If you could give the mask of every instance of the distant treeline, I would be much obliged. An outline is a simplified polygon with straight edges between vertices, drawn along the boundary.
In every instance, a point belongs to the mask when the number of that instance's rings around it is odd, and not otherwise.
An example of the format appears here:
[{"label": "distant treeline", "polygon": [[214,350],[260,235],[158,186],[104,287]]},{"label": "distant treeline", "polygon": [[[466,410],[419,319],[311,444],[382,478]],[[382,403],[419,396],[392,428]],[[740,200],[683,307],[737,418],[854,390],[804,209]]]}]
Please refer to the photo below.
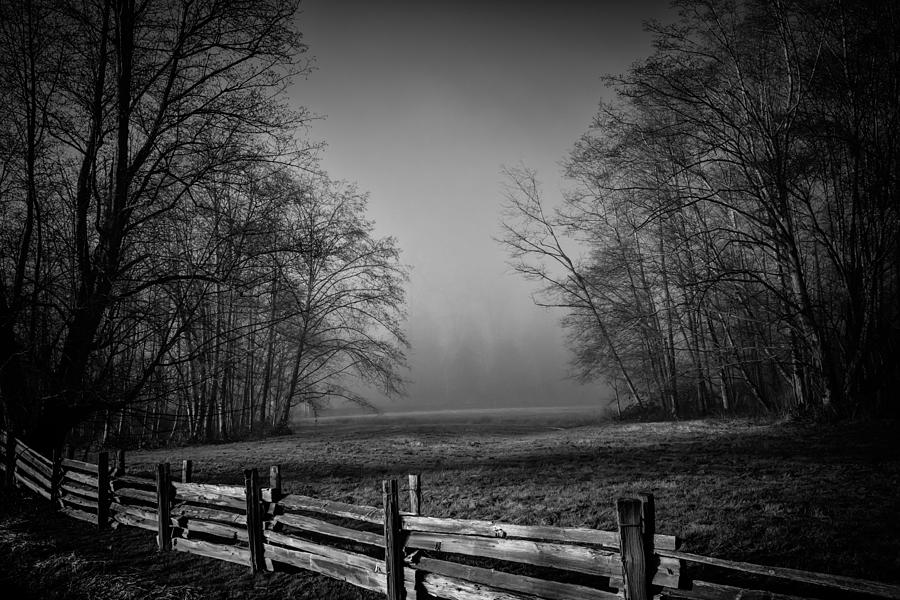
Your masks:
[{"label": "distant treeline", "polygon": [[679,17],[673,24],[650,23],[655,51],[624,74],[606,78],[617,97],[604,104],[565,162],[572,186],[560,207],[546,206],[535,173],[524,167],[508,170],[509,191],[503,238],[517,270],[545,285],[542,303],[563,308],[577,374],[585,380],[604,379],[615,389],[618,400],[678,416],[736,410],[806,413],[829,417],[896,412],[900,372],[900,194],[900,5],[891,0],[825,2],[813,0],[681,1],[675,3]]},{"label": "distant treeline", "polygon": [[222,2],[103,0],[14,0],[0,4],[0,409],[7,427],[41,447],[58,446],[70,433],[125,445],[179,439],[222,439],[284,426],[293,405],[317,406],[330,397],[365,402],[356,392],[371,384],[390,394],[399,392],[406,344],[402,328],[405,274],[394,238],[377,239],[366,216],[366,196],[323,175],[315,162],[316,150],[299,136],[310,115],[289,103],[285,93],[293,77],[309,71],[296,21],[297,1]]}]

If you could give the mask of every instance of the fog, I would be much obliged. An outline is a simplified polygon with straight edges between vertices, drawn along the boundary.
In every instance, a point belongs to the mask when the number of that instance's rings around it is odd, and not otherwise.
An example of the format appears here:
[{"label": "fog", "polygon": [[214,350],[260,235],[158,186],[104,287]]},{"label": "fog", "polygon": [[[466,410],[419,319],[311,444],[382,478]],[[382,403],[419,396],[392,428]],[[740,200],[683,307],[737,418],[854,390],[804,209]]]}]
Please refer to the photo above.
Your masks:
[{"label": "fog", "polygon": [[600,75],[620,72],[650,51],[650,36],[642,30],[642,20],[666,17],[665,2],[630,2],[625,9],[612,2],[337,2],[306,0],[300,20],[318,70],[291,90],[295,100],[323,118],[311,124],[311,137],[328,142],[321,162],[333,177],[353,181],[371,193],[369,210],[380,234],[396,236],[412,269],[408,291],[409,397],[392,401],[374,396],[384,410],[476,407],[598,405],[607,403],[610,392],[600,381],[581,385],[567,378],[569,355],[559,320],[563,313],[536,307],[531,298],[537,287],[511,272],[502,249],[491,237],[498,235],[503,186],[502,166],[523,164],[538,170],[549,199],[557,198],[562,186],[560,161],[588,126],[600,100],[607,94]]}]

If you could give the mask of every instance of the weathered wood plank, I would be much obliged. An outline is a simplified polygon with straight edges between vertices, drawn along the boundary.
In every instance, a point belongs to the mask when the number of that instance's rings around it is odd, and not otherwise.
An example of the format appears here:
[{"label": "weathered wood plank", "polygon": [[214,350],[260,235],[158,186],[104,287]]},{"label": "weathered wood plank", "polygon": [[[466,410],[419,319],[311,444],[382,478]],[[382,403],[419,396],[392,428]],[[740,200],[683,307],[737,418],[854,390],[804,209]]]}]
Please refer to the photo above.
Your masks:
[{"label": "weathered wood plank", "polygon": [[82,484],[94,488],[98,488],[98,478],[95,476],[87,475],[80,472],[63,469],[63,473],[62,474],[63,480],[68,480]]},{"label": "weathered wood plank", "polygon": [[[520,525],[484,520],[470,520],[404,515],[401,519],[404,530],[437,533],[444,533],[490,537],[528,539],[536,541],[558,541],[601,546],[610,549],[619,549],[618,532],[610,532],[587,528],[569,527],[534,526]],[[675,549],[676,536],[654,535],[654,544],[656,548]]]},{"label": "weathered wood plank", "polygon": [[157,513],[155,509],[148,508],[129,505],[125,505],[113,502],[110,507],[111,512],[126,514],[134,517],[153,522],[154,524],[154,530],[156,529]]},{"label": "weathered wood plank", "polygon": [[98,466],[95,464],[69,458],[63,458],[62,463],[63,467],[95,475],[98,473]]},{"label": "weathered wood plank", "polygon": [[28,489],[48,500],[53,501],[50,492],[39,484],[30,479],[25,473],[17,469],[15,473],[15,480],[17,481]]},{"label": "weathered wood plank", "polygon": [[98,499],[98,490],[96,489],[70,482],[65,481],[60,484],[60,489],[67,493],[69,495],[75,495],[96,500]]},{"label": "weathered wood plank", "polygon": [[205,484],[199,484],[191,483],[187,484],[181,483],[176,483],[175,488],[176,492],[175,497],[175,501],[185,501],[205,504],[246,510],[246,501],[243,489],[237,497],[229,491],[228,493],[222,493],[212,488],[223,487],[230,488],[234,486],[209,486]]},{"label": "weathered wood plank", "polygon": [[419,532],[411,532],[406,543],[407,547],[491,558],[598,575],[618,575],[621,570],[621,560],[619,554],[615,552],[584,547],[516,539],[508,539]]},{"label": "weathered wood plank", "polygon": [[579,585],[555,582],[521,575],[516,575],[488,569],[423,557],[410,567],[414,569],[514,592],[528,594],[548,600],[569,600],[573,599],[590,600],[620,600],[621,596],[615,592],[599,590]]},{"label": "weathered wood plank", "polygon": [[49,480],[52,478],[52,471],[53,473],[52,462],[48,464],[42,460],[38,460],[34,454],[30,452],[24,451],[20,448],[15,453],[17,465],[26,465],[32,470],[40,473]]},{"label": "weathered wood plank", "polygon": [[190,533],[199,533],[217,536],[232,541],[249,541],[248,531],[244,528],[236,527],[232,525],[187,519],[177,519],[173,517],[173,521],[181,528]]},{"label": "weathered wood plank", "polygon": [[184,482],[174,481],[172,484],[178,494],[182,492],[196,495],[209,494],[234,497],[241,500],[245,500],[245,490],[243,486],[230,485],[210,484],[191,482]]},{"label": "weathered wood plank", "polygon": [[25,454],[27,459],[32,462],[38,463],[41,466],[51,472],[52,468],[52,461],[49,457],[45,457],[36,450],[26,445],[20,440],[16,440],[16,454]]},{"label": "weathered wood plank", "polygon": [[[516,539],[490,538],[436,533],[410,532],[406,543],[406,547],[484,557],[549,567],[616,578],[621,578],[621,557],[619,552],[589,547]],[[680,572],[678,560],[661,558],[652,580],[655,585],[677,586]]]},{"label": "weathered wood plank", "polygon": [[433,573],[424,573],[419,584],[430,596],[452,600],[535,600],[534,596],[526,596],[512,592],[489,587],[484,585]]},{"label": "weathered wood plank", "polygon": [[382,525],[384,520],[384,511],[380,508],[319,499],[306,496],[292,494],[279,499],[278,504],[286,510],[296,510],[314,512],[355,519]]},{"label": "weathered wood plank", "polygon": [[384,569],[384,561],[372,558],[367,556],[312,542],[266,529],[264,535],[265,539],[271,543],[266,545],[278,544],[309,553],[327,557],[337,561],[372,570]]},{"label": "weathered wood plank", "polygon": [[273,522],[299,529],[339,538],[351,540],[360,543],[382,547],[384,542],[383,536],[375,533],[360,531],[335,525],[315,518],[298,515],[286,514],[273,516]]},{"label": "weathered wood plank", "polygon": [[67,505],[71,504],[80,507],[89,509],[95,513],[96,513],[98,506],[97,501],[80,496],[68,493],[63,493],[60,497],[60,501]]},{"label": "weathered wood plank", "polygon": [[743,562],[726,560],[676,551],[660,550],[659,555],[699,564],[704,564],[737,571],[792,581],[806,583],[853,592],[865,593],[896,600],[900,600],[900,586],[842,576],[805,571],[787,568],[766,566]]},{"label": "weathered wood plank", "polygon": [[113,496],[119,500],[124,499],[137,500],[155,505],[157,501],[156,493],[148,491],[130,488],[121,488],[113,491]]},{"label": "weathered wood plank", "polygon": [[25,473],[34,482],[40,485],[50,494],[52,486],[50,474],[46,474],[41,470],[36,469],[29,463],[22,461],[17,461],[16,466],[17,473]]},{"label": "weathered wood plank", "polygon": [[90,523],[97,525],[97,521],[96,514],[92,514],[87,512],[71,508],[61,508],[60,512],[68,516]]},{"label": "weathered wood plank", "polygon": [[268,560],[285,563],[328,576],[377,593],[386,594],[387,590],[384,562],[373,559],[369,559],[372,563],[365,566],[348,562],[317,554],[265,544],[264,550]]},{"label": "weathered wood plank", "polygon": [[236,524],[246,526],[247,519],[245,513],[236,513],[212,508],[196,506],[187,504],[178,504],[172,508],[171,514],[176,517],[184,517],[194,519],[199,519]]},{"label": "weathered wood plank", "polygon": [[124,512],[117,512],[112,515],[113,520],[124,525],[141,528],[149,531],[156,532],[158,527],[155,515],[155,513],[153,519],[147,519]]},{"label": "weathered wood plank", "polygon": [[175,550],[199,555],[219,560],[231,562],[245,566],[250,566],[250,554],[249,550],[230,545],[220,545],[198,540],[179,538],[172,539],[172,546]]}]

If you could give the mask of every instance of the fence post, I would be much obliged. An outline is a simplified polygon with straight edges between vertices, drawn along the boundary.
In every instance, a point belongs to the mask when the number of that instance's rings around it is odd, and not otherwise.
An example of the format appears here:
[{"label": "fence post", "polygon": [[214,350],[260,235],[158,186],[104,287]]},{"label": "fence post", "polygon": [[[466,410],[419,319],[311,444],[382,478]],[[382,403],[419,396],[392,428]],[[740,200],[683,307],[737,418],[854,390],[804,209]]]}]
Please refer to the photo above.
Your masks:
[{"label": "fence post", "polygon": [[384,520],[385,556],[387,587],[387,600],[402,600],[404,587],[403,558],[401,527],[399,512],[399,495],[397,479],[382,480]]},{"label": "fence post", "polygon": [[410,513],[414,515],[421,515],[422,492],[421,491],[421,479],[420,474],[408,474],[409,489],[410,509]]},{"label": "fence post", "polygon": [[51,502],[54,506],[54,509],[59,508],[59,504],[62,474],[62,463],[61,465],[62,455],[61,448],[55,447],[52,452],[51,479],[51,488],[50,492],[51,496]]},{"label": "fence post", "polygon": [[634,498],[619,498],[616,504],[623,569],[623,576],[625,584],[625,600],[650,600],[649,589],[647,582],[647,567],[641,516],[642,508],[641,500]]},{"label": "fence post", "polygon": [[263,524],[261,513],[261,503],[260,490],[257,469],[244,470],[248,537],[250,553],[251,572],[256,573],[265,569],[263,541],[264,537]]},{"label": "fence post", "polygon": [[188,459],[183,459],[182,464],[181,479],[182,483],[191,483],[192,479],[192,460]]},{"label": "fence post", "polygon": [[156,470],[157,496],[157,511],[158,549],[161,551],[167,551],[171,550],[171,521],[170,514],[171,492],[171,486],[170,467],[169,463],[159,463]]},{"label": "fence post", "polygon": [[5,455],[6,485],[9,489],[15,486],[15,471],[16,457],[15,450],[16,440],[11,431],[7,431],[6,434]]},{"label": "fence post", "polygon": [[269,472],[269,485],[271,492],[271,501],[276,502],[281,498],[282,490],[282,479],[280,469],[280,465],[271,465]]},{"label": "fence post", "polygon": [[125,450],[121,448],[117,450],[116,459],[116,463],[115,476],[121,476],[125,474]]},{"label": "fence post", "polygon": [[[649,492],[641,492],[636,495],[641,503],[641,509],[642,531],[644,535],[644,545],[647,558],[647,565],[653,565],[655,526],[655,502],[653,494]],[[651,575],[648,574],[648,580]]]},{"label": "fence post", "polygon": [[98,476],[97,523],[99,529],[105,529],[108,524],[110,487],[109,453],[104,451],[99,453],[98,458]]}]

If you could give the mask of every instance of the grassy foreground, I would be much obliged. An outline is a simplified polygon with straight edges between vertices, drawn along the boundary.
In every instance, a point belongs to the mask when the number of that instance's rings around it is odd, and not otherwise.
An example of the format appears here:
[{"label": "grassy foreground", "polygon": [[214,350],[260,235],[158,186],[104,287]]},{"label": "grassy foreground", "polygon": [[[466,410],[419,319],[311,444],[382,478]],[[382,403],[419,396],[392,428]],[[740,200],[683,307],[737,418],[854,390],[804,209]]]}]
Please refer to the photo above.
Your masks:
[{"label": "grassy foreground", "polygon": [[[426,515],[502,520],[516,523],[580,526],[614,529],[614,499],[639,491],[653,491],[657,501],[657,531],[682,537],[684,550],[724,558],[854,576],[895,583],[900,582],[900,452],[895,424],[858,423],[814,428],[792,424],[739,421],[698,421],[675,423],[609,424],[587,416],[560,412],[509,416],[382,417],[302,424],[293,435],[261,441],[133,453],[128,456],[129,471],[149,474],[156,462],[193,459],[196,482],[241,483],[242,469],[281,464],[286,491],[351,502],[380,504],[380,479],[421,472]],[[263,574],[253,578],[241,567],[177,553],[155,554],[152,534],[126,529],[97,536],[88,525],[38,511],[6,494],[0,522],[0,552],[17,556],[0,585],[16,585],[22,598],[28,588],[40,591],[34,597],[140,598],[376,598],[360,590],[313,575]],[[63,595],[49,593],[76,578],[80,583]],[[79,589],[94,579],[105,594]]]}]

